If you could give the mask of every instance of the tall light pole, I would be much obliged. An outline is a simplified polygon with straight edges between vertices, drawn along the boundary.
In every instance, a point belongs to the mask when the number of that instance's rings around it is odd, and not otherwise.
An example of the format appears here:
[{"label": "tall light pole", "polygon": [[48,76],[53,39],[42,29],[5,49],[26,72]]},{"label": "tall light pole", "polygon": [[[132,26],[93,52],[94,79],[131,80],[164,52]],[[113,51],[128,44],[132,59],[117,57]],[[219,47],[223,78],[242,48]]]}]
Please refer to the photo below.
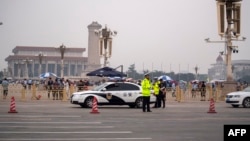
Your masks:
[{"label": "tall light pole", "polygon": [[240,35],[241,13],[241,5],[240,1],[243,1],[241,0],[216,0],[217,2],[218,23],[218,32],[221,37],[225,39],[224,41],[210,41],[210,39],[209,38],[205,39],[206,42],[213,43],[225,43],[225,52],[222,54],[225,54],[226,65],[227,69],[227,75],[226,79],[229,83],[229,81],[233,81],[232,66],[232,59],[231,61],[232,52],[234,53],[238,53],[238,46],[233,46],[232,41],[245,41],[246,37],[242,37],[242,39],[237,39]]},{"label": "tall light pole", "polygon": [[42,72],[42,60],[44,56],[44,55],[41,51],[38,55],[39,61],[39,76]]},{"label": "tall light pole", "polygon": [[66,46],[65,46],[62,44],[59,48],[59,50],[61,54],[61,78],[65,77],[64,76],[64,55],[66,50]]},{"label": "tall light pole", "polygon": [[236,82],[233,80],[232,65],[232,52],[234,53],[238,53],[238,46],[233,46],[233,41],[245,41],[246,38],[244,36],[243,38],[239,40],[239,38],[241,31],[241,3],[239,3],[243,0],[216,0],[217,2],[217,6],[218,26],[218,34],[222,37],[220,38],[224,38],[224,41],[210,41],[209,38],[205,39],[206,42],[215,43],[216,43],[220,42],[225,44],[225,51],[221,53],[225,54],[226,68],[226,72],[227,76],[225,82],[223,82],[222,93],[220,99],[224,101],[226,94],[230,92],[235,91]]},{"label": "tall light pole", "polygon": [[199,69],[197,65],[196,65],[194,69],[195,71],[195,77],[197,81],[198,79],[198,71]]},{"label": "tall light pole", "polygon": [[103,56],[104,58],[104,67],[106,67],[108,63],[108,58],[110,58],[112,53],[112,36],[118,35],[116,31],[112,31],[105,26],[106,27],[98,31],[95,31],[95,32],[100,38],[99,44],[100,46],[99,45],[100,52],[100,56]]}]

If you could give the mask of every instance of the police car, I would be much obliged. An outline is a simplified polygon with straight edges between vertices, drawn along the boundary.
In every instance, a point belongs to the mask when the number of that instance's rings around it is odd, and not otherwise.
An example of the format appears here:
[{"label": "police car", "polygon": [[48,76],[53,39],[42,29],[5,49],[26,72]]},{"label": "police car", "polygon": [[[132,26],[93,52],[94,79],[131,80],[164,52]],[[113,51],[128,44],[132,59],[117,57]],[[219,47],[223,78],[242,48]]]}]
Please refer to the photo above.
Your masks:
[{"label": "police car", "polygon": [[[70,100],[72,104],[77,104],[81,106],[82,107],[91,108],[92,106],[93,98],[95,97],[98,105],[127,105],[132,108],[141,108],[142,106],[142,95],[141,93],[142,89],[140,85],[134,83],[128,82],[107,82],[95,87],[91,90],[78,92],[73,93]],[[154,103],[156,101],[156,97],[152,94],[150,99],[150,103]]]}]

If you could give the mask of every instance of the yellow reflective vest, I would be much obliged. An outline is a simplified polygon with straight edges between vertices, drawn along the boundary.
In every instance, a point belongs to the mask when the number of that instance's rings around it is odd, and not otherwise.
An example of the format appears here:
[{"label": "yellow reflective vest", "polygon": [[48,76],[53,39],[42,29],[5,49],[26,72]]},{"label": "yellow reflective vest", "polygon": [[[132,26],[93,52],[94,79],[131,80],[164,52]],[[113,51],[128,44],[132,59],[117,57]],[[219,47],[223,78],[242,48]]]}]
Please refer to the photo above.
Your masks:
[{"label": "yellow reflective vest", "polygon": [[160,90],[159,83],[160,85],[160,81],[157,80],[153,85],[154,93],[156,95],[158,95]]},{"label": "yellow reflective vest", "polygon": [[150,96],[151,92],[151,84],[150,80],[149,80],[146,78],[144,78],[141,83],[142,89],[142,95],[145,96]]}]

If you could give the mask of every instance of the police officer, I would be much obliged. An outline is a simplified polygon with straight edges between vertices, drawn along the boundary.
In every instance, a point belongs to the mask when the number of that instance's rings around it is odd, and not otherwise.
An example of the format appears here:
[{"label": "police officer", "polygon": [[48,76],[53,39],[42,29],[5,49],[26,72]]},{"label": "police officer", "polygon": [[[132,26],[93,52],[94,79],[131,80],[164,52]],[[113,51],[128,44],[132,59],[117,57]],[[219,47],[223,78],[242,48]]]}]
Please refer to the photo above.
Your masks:
[{"label": "police officer", "polygon": [[166,82],[164,82],[161,78],[160,81],[159,88],[160,86],[159,96],[160,98],[159,107],[161,107],[161,102],[163,105],[162,104],[163,107],[161,108],[165,108],[166,94]]},{"label": "police officer", "polygon": [[156,100],[155,104],[153,108],[160,108],[161,106],[161,98],[159,94],[160,90],[160,85],[159,87],[160,83],[160,82],[156,76],[154,79],[153,88],[155,97],[156,95]]},{"label": "police officer", "polygon": [[149,76],[149,73],[148,73],[144,75],[144,78],[141,83],[142,89],[143,104],[142,102],[143,106],[142,107],[143,112],[146,112],[147,109],[147,112],[151,112],[150,107],[150,102],[151,88],[151,84]]}]

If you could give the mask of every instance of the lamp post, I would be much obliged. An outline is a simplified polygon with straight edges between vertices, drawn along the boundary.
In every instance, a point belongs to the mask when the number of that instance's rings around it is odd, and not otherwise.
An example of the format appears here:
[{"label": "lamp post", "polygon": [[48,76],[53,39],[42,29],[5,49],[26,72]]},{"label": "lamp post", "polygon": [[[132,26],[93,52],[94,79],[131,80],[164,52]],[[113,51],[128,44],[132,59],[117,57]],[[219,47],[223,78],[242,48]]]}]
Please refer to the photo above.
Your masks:
[{"label": "lamp post", "polygon": [[197,76],[198,72],[199,69],[197,65],[196,65],[195,69],[194,67],[196,80],[198,80],[198,74]]},{"label": "lamp post", "polygon": [[42,60],[44,56],[44,55],[41,51],[38,55],[39,61],[39,76],[42,72]]},{"label": "lamp post", "polygon": [[96,34],[99,35],[100,40],[99,42],[100,56],[103,56],[104,58],[104,67],[107,66],[108,62],[108,58],[110,58],[112,53],[112,36],[118,35],[116,31],[112,31],[105,26],[106,27],[98,31],[95,31]]},{"label": "lamp post", "polygon": [[33,61],[28,58],[24,59],[23,61],[25,64],[25,78],[28,79],[29,78],[28,71],[28,64]]},{"label": "lamp post", "polygon": [[61,78],[65,77],[64,76],[64,56],[66,48],[67,47],[62,44],[59,48],[59,50],[61,54]]},{"label": "lamp post", "polygon": [[226,40],[222,41],[210,41],[210,39],[209,38],[205,39],[206,42],[211,43],[225,43],[225,53],[224,51],[225,56],[227,71],[227,75],[226,80],[229,81],[233,81],[232,69],[232,62],[231,60],[232,52],[234,53],[238,53],[238,46],[234,46],[232,45],[232,41],[244,41],[247,39],[244,37],[241,38],[243,39],[238,39],[238,38],[240,35],[240,23],[241,19],[240,14],[241,14],[240,9],[241,11],[241,5],[240,1],[243,1],[241,0],[215,0],[217,1],[217,5],[218,21],[218,27],[219,35]]}]

